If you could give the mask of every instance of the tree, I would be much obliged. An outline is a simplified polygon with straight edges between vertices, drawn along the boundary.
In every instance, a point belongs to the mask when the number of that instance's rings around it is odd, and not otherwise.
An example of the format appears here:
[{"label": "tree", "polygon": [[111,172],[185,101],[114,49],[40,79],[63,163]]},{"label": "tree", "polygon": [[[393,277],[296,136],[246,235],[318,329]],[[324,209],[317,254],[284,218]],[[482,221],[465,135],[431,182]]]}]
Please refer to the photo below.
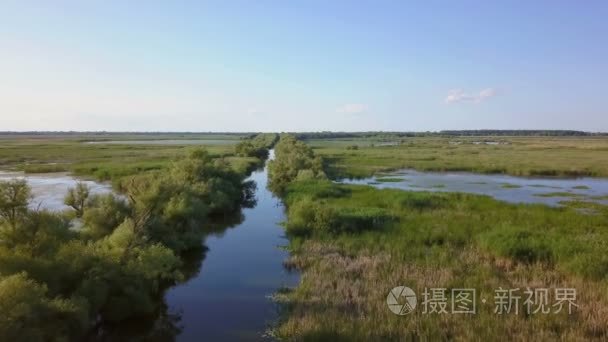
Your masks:
[{"label": "tree", "polygon": [[70,188],[64,200],[65,204],[73,208],[76,212],[76,217],[80,218],[84,214],[85,204],[89,196],[90,192],[89,186],[82,182],[78,182],[75,188]]},{"label": "tree", "polygon": [[111,194],[95,195],[91,196],[87,202],[86,209],[83,214],[82,219],[85,232],[94,239],[97,239],[110,234],[117,226],[123,222],[130,212],[127,203],[123,200],[110,193]]},{"label": "tree", "polygon": [[43,341],[72,340],[83,333],[87,325],[86,301],[55,298],[49,298],[46,286],[40,284],[29,278],[25,272],[12,275],[0,280],[0,340],[7,341],[17,340],[26,341]]},{"label": "tree", "polygon": [[269,162],[269,189],[278,194],[282,194],[290,183],[298,178],[299,174],[301,179],[325,179],[326,175],[323,169],[323,159],[319,156],[315,156],[314,151],[307,145],[301,141],[296,140],[292,135],[284,135],[276,145],[275,150],[275,159]]},{"label": "tree", "polygon": [[24,180],[13,180],[5,182],[0,182],[0,218],[7,223],[14,229],[16,226],[18,221],[25,217],[28,211],[28,203],[31,196],[31,190],[26,181]]}]

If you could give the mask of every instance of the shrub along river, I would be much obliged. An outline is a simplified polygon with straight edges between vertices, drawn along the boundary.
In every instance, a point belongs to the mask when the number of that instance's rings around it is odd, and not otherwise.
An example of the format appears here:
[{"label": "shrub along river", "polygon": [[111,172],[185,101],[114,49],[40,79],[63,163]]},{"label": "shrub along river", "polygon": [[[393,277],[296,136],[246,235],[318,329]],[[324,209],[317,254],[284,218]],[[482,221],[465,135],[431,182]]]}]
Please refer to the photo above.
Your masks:
[{"label": "shrub along river", "polygon": [[[100,327],[98,336],[91,340],[218,341],[249,341],[272,340],[266,333],[279,318],[279,306],[269,297],[283,288],[296,286],[299,280],[298,274],[285,268],[283,263],[289,253],[280,247],[288,245],[284,229],[279,225],[284,219],[284,208],[281,201],[267,189],[267,167],[253,172],[249,179],[257,183],[255,207],[242,209],[241,213],[214,224],[213,231],[204,240],[201,249],[184,256],[185,266],[182,271],[186,277],[185,281],[166,290],[162,299],[163,305],[154,316],[122,323],[118,325]],[[270,158],[274,157],[271,150]]]},{"label": "shrub along river", "polygon": [[[201,249],[184,256],[185,266],[182,271],[186,277],[185,281],[166,290],[159,311],[149,317],[144,317],[115,324],[99,326],[96,332],[86,339],[93,341],[126,340],[183,341],[249,341],[272,340],[264,335],[278,318],[279,306],[269,297],[282,288],[296,286],[299,280],[298,274],[285,268],[283,264],[289,253],[280,247],[287,245],[284,229],[279,225],[284,219],[284,208],[281,201],[267,189],[267,168],[253,172],[249,178],[257,183],[256,205],[213,225],[212,232],[204,239]],[[33,190],[33,206],[51,210],[61,210],[67,208],[63,203],[63,198],[69,187],[75,186],[78,180],[66,174],[47,174],[27,175],[11,172],[0,173],[0,179],[25,178]],[[112,191],[109,185],[86,181],[94,193]]]},{"label": "shrub along river", "polygon": [[204,243],[208,248],[199,273],[187,282],[170,289],[165,296],[170,311],[181,312],[183,330],[177,340],[190,341],[208,340],[213,341],[259,341],[265,331],[278,317],[278,306],[268,297],[283,287],[292,287],[298,284],[298,273],[287,271],[283,264],[289,253],[280,247],[287,245],[284,229],[278,224],[284,220],[284,208],[281,201],[267,189],[267,167],[262,170],[254,171],[250,178],[257,183],[256,197],[258,202],[255,207],[243,210],[243,218],[242,222],[220,233],[210,235]]},{"label": "shrub along river", "polygon": [[[281,288],[296,286],[299,280],[298,274],[288,271],[283,264],[289,253],[280,247],[288,244],[283,229],[279,224],[284,220],[284,208],[281,201],[267,189],[267,168],[253,172],[249,178],[257,183],[256,205],[213,225],[212,232],[205,238],[200,249],[184,256],[186,281],[166,289],[159,301],[164,303],[154,315],[113,325],[101,325],[89,340],[103,340],[254,341],[264,339],[265,333],[279,317],[279,307],[269,297]],[[379,188],[395,188],[413,191],[451,191],[468,192],[488,195],[504,201],[555,204],[562,200],[580,199],[591,200],[608,204],[608,180],[590,178],[568,179],[531,178],[463,173],[440,173],[403,170],[365,179],[342,181],[351,184],[369,184]],[[32,187],[34,198],[33,205],[52,210],[63,210],[63,198],[68,188],[74,186],[77,180],[66,174],[40,175],[25,175],[17,173],[0,173],[0,181],[17,177],[24,177]],[[87,181],[93,193],[111,191],[108,185]]]}]

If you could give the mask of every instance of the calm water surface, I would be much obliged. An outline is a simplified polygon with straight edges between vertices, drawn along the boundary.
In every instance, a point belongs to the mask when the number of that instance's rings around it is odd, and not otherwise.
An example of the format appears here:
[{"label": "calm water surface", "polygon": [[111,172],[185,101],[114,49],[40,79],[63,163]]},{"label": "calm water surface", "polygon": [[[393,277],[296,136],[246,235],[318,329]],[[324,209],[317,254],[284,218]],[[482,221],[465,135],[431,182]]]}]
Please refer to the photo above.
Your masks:
[{"label": "calm water surface", "polygon": [[[284,220],[284,206],[267,188],[267,169],[254,171],[250,177],[257,185],[255,207],[244,209],[239,213],[217,224],[212,234],[208,235],[202,243],[201,250],[184,257],[185,266],[183,271],[188,280],[167,290],[159,301],[163,303],[158,311],[149,317],[143,317],[115,324],[102,325],[86,339],[92,341],[127,341],[144,340],[167,341],[252,341],[271,340],[264,335],[278,318],[278,306],[268,297],[283,287],[295,287],[299,279],[297,272],[287,271],[282,263],[289,255],[283,248],[288,242],[279,223]],[[66,209],[63,200],[68,188],[75,186],[79,180],[65,173],[37,174],[28,175],[14,172],[0,172],[0,180],[19,178],[27,179],[34,196],[31,206],[54,210]],[[111,192],[111,186],[90,181],[84,181],[91,189],[92,193]]]},{"label": "calm water surface", "polygon": [[267,297],[283,287],[292,287],[298,284],[298,274],[285,270],[283,262],[289,254],[279,247],[287,245],[284,230],[279,224],[285,218],[282,203],[267,190],[267,169],[253,172],[250,178],[257,183],[257,205],[253,208],[243,210],[243,222],[220,233],[207,237],[204,243],[208,248],[199,273],[187,282],[170,289],[166,294],[165,299],[170,312],[180,312],[182,331],[177,337],[177,341],[255,341],[264,340],[263,335],[265,331],[277,318],[277,306]]},{"label": "calm water surface", "polygon": [[[602,178],[572,178],[568,179],[560,178],[521,177],[503,175],[480,174],[460,172],[422,172],[408,169],[357,180],[344,179],[340,182],[350,184],[367,184],[379,188],[393,188],[412,191],[427,191],[462,192],[488,195],[500,200],[515,203],[543,203],[549,205],[559,205],[559,202],[577,199],[605,204],[608,204],[608,179]],[[381,182],[382,178],[394,178],[399,181]]]},{"label": "calm water surface", "polygon": [[30,203],[30,208],[35,209],[37,208],[57,211],[69,208],[64,203],[64,198],[69,188],[75,187],[78,182],[83,182],[89,186],[91,194],[107,193],[112,191],[110,185],[87,180],[81,180],[73,177],[66,173],[53,173],[27,174],[20,172],[8,172],[0,171],[0,181],[7,181],[13,179],[25,179],[31,188],[33,197]]}]

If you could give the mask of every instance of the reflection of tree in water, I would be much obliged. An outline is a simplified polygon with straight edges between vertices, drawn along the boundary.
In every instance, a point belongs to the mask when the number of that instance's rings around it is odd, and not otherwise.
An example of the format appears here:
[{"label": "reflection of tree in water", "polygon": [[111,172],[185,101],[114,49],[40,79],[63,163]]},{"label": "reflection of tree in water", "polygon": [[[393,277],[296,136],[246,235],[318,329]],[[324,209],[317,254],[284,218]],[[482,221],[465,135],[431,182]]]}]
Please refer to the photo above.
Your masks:
[{"label": "reflection of tree in water", "polygon": [[181,332],[182,328],[180,325],[181,317],[181,313],[170,313],[166,304],[161,295],[159,298],[159,306],[156,312],[152,314],[135,318],[132,318],[115,323],[100,323],[92,334],[86,339],[90,341],[174,341],[177,335]]},{"label": "reflection of tree in water", "polygon": [[[86,340],[91,341],[174,341],[182,330],[180,312],[171,312],[165,300],[165,293],[174,286],[185,283],[199,275],[208,250],[203,241],[210,235],[223,235],[225,231],[238,225],[244,221],[244,216],[240,210],[232,214],[213,218],[204,227],[205,232],[199,248],[190,250],[181,254],[182,264],[180,269],[185,279],[178,284],[167,284],[158,296],[158,309],[152,314],[114,323],[106,322],[100,322]],[[257,204],[254,197],[243,204],[243,208],[252,208]]]}]

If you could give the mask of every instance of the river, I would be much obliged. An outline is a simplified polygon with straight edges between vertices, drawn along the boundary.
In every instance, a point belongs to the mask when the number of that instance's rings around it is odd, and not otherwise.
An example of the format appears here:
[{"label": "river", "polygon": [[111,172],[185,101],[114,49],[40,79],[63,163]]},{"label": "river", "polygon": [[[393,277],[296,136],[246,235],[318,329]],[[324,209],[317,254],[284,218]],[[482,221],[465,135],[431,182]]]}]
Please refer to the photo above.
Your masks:
[{"label": "river", "polygon": [[258,203],[252,208],[244,209],[242,222],[222,232],[208,236],[204,243],[208,250],[198,274],[187,282],[171,288],[166,294],[165,298],[169,312],[179,312],[181,316],[182,331],[177,337],[177,341],[260,341],[267,329],[278,317],[277,304],[267,297],[283,287],[292,287],[298,284],[298,273],[287,271],[283,265],[284,260],[288,257],[288,252],[282,249],[288,242],[284,235],[284,230],[279,224],[284,218],[284,208],[281,201],[267,189],[267,168],[253,172],[250,178],[257,183],[256,199]]},{"label": "river", "polygon": [[[284,219],[284,206],[267,188],[268,175],[265,167],[252,173],[249,178],[257,183],[256,204],[251,208],[246,208],[222,221],[203,227],[210,232],[202,242],[201,249],[184,256],[185,265],[183,271],[187,280],[165,290],[163,298],[158,299],[162,304],[158,311],[148,317],[140,317],[115,324],[104,324],[86,340],[97,341],[249,341],[272,340],[264,335],[278,319],[279,306],[268,297],[284,287],[293,287],[298,284],[299,276],[295,271],[288,271],[283,264],[289,253],[280,247],[288,245],[284,229],[279,225]],[[0,180],[19,178],[26,179],[32,189],[32,206],[52,210],[61,210],[67,208],[62,202],[68,188],[76,185],[79,180],[65,173],[39,174],[28,175],[14,172],[0,172]],[[90,181],[83,181],[91,188],[93,193],[111,192],[111,186]],[[275,155],[271,150],[270,159]]]}]

